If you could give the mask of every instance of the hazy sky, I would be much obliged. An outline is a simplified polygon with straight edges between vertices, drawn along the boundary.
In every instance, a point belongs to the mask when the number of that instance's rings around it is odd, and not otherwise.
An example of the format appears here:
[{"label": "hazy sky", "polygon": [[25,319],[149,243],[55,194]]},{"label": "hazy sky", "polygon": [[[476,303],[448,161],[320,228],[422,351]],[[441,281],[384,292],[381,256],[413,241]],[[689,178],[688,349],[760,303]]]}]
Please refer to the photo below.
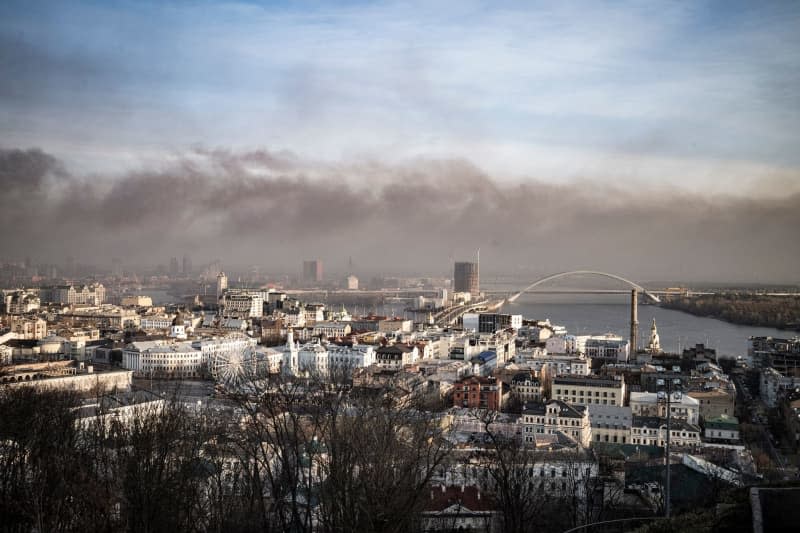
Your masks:
[{"label": "hazy sky", "polygon": [[[214,247],[238,260],[293,264],[311,248],[341,259],[355,254],[378,269],[385,265],[351,243],[351,235],[376,246],[385,241],[412,250],[442,263],[477,247],[497,251],[494,261],[507,256],[509,269],[540,260],[542,270],[601,264],[622,274],[692,276],[797,281],[800,174],[800,3],[796,2],[394,2],[251,2],[5,1],[0,4],[0,173],[5,191],[1,256],[28,255],[46,258],[73,244],[87,254],[164,254],[175,248]],[[92,239],[69,237],[92,223],[109,223],[103,210],[120,204],[120,193],[130,195],[116,214],[135,228],[125,244],[104,229],[92,229]],[[35,192],[39,219],[34,229],[9,229],[15,208]],[[270,207],[276,182],[293,190],[286,204]],[[392,252],[389,266],[411,267],[408,253]],[[362,224],[387,223],[372,243]],[[767,253],[777,248],[778,257],[760,265],[752,252]],[[393,212],[382,211],[388,197],[401,197]],[[661,242],[639,233],[651,222]],[[68,213],[66,202],[78,202],[85,213]],[[260,192],[248,199],[235,194],[256,187]],[[159,191],[157,197],[139,196],[143,189]],[[176,224],[183,224],[184,238],[174,236]],[[282,224],[268,213],[279,208]],[[280,258],[270,247],[284,245]],[[159,238],[156,228],[171,225]]]}]

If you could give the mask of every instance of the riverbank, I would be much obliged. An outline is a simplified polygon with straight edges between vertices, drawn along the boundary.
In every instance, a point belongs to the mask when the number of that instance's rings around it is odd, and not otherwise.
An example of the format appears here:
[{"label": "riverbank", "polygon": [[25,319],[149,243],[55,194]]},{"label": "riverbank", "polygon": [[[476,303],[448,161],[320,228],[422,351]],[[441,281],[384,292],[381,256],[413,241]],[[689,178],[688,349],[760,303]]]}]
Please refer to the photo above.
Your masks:
[{"label": "riverbank", "polygon": [[793,333],[800,331],[800,296],[771,296],[732,293],[697,296],[693,297],[672,299],[662,302],[662,307],[688,313],[697,316],[712,318],[738,325],[773,328]]}]

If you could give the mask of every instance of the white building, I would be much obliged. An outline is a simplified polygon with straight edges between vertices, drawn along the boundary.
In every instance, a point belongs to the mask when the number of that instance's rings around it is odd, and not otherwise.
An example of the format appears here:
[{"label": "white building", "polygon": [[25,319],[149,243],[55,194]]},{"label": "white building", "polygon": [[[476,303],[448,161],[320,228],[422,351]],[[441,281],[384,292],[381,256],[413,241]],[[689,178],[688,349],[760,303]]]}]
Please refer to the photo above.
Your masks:
[{"label": "white building", "polygon": [[400,370],[406,365],[412,364],[418,360],[419,356],[418,347],[399,344],[379,347],[376,351],[376,364],[384,368]]},{"label": "white building", "polygon": [[575,355],[563,354],[560,355],[555,354],[551,355],[546,355],[527,360],[527,363],[545,379],[551,379],[557,376],[570,375],[576,375],[585,376],[590,374],[590,368],[589,361],[582,357],[576,357]]},{"label": "white building", "polygon": [[342,346],[332,344],[328,344],[329,369],[342,368],[342,369],[363,368],[371,365],[375,363],[375,348],[371,345],[364,345]]},{"label": "white building", "polygon": [[40,318],[27,318],[23,316],[12,316],[9,324],[11,331],[17,339],[36,340],[44,338],[47,334],[47,325],[46,321]]},{"label": "white building", "polygon": [[126,296],[122,298],[121,303],[122,306],[143,307],[153,307],[152,300],[151,296],[137,295],[130,296]]},{"label": "white building", "polygon": [[738,418],[725,415],[717,417],[709,419],[705,421],[704,436],[705,439],[717,441],[721,440],[730,442],[739,441],[740,437]]},{"label": "white building", "polygon": [[762,399],[767,406],[773,408],[777,406],[779,396],[781,391],[800,387],[800,376],[785,376],[781,374],[773,368],[765,368],[761,370],[759,384],[759,392]]},{"label": "white building", "polygon": [[590,437],[589,421],[587,411],[585,406],[570,405],[558,400],[551,400],[545,405],[535,403],[526,405],[523,410],[523,414],[521,418],[523,426],[523,437],[526,443],[535,443],[537,435],[554,435],[561,433],[583,446],[588,446]]},{"label": "white building", "polygon": [[249,318],[259,318],[263,316],[263,309],[264,301],[262,296],[259,292],[241,291],[234,291],[228,290],[223,293],[221,301],[222,313],[224,317]]},{"label": "white building", "polygon": [[325,308],[324,304],[308,304],[303,307],[301,311],[303,315],[304,325],[313,326],[316,322],[320,322],[324,320],[324,312]]},{"label": "white building", "polygon": [[[644,392],[631,392],[630,397],[629,404],[633,414],[637,416],[653,416],[666,417],[667,407],[666,397],[663,394],[661,398],[658,393]],[[670,403],[670,412],[672,417],[682,419],[693,425],[697,425],[699,420],[700,405],[698,400],[686,394],[679,394],[673,393]]]},{"label": "white building", "polygon": [[3,291],[5,307],[5,313],[13,315],[30,313],[40,308],[41,301],[37,291],[21,289],[19,290],[13,290]]},{"label": "white building", "polygon": [[88,285],[84,285],[77,288],[72,285],[64,285],[48,287],[43,287],[40,292],[40,298],[44,301],[61,304],[72,305],[90,305],[99,306],[105,301],[106,291],[103,285],[99,283]]},{"label": "white building", "polygon": [[[666,447],[667,431],[667,420],[659,417],[639,416],[634,415],[632,419],[631,437],[630,443],[662,447]],[[680,419],[671,419],[670,424],[670,445],[681,447],[698,446],[702,443],[700,437],[701,432],[700,428]]]},{"label": "white building", "polygon": [[216,295],[218,300],[221,298],[224,292],[228,287],[228,279],[224,272],[219,272],[216,279]]},{"label": "white building", "polygon": [[573,404],[582,405],[596,404],[601,405],[623,405],[625,397],[625,385],[624,380],[591,375],[579,376],[568,375],[570,376],[558,376],[552,379],[551,392],[552,398]]},{"label": "white building", "polygon": [[618,336],[612,334],[600,336],[593,336],[585,340],[582,351],[589,359],[599,359],[612,360],[618,362],[626,362],[629,357],[629,341]]},{"label": "white building", "polygon": [[133,371],[135,377],[164,377],[190,379],[203,377],[203,369],[218,356],[222,357],[234,352],[238,353],[256,347],[256,340],[241,334],[233,334],[224,337],[191,341],[165,340],[132,342],[123,349],[122,367]]},{"label": "white building", "polygon": [[202,377],[203,364],[208,362],[203,353],[190,342],[142,341],[137,341],[126,346],[123,351],[122,367],[133,371],[134,377],[164,377],[190,379]]},{"label": "white building", "polygon": [[327,378],[336,370],[348,371],[352,369],[370,366],[376,362],[376,354],[374,346],[357,344],[350,346],[343,346],[316,341],[302,345],[295,343],[294,331],[289,330],[286,344],[281,351],[282,355],[282,368],[283,372],[294,375],[312,375]]},{"label": "white building", "polygon": [[140,319],[140,328],[146,331],[169,329],[172,324],[173,318],[166,315],[143,315]]},{"label": "white building", "polygon": [[317,342],[305,344],[300,347],[297,353],[297,368],[295,373],[299,375],[307,375],[324,377],[328,375],[329,367],[329,360],[327,348],[321,344]]},{"label": "white building", "polygon": [[312,334],[315,338],[321,336],[332,339],[344,337],[350,334],[351,330],[351,326],[348,322],[340,321],[319,321],[314,325]]},{"label": "white building", "polygon": [[529,372],[521,372],[513,376],[511,383],[511,394],[523,403],[532,402],[540,402],[543,398],[543,387],[541,381],[535,377]]},{"label": "white building", "polygon": [[0,365],[4,365],[3,366],[12,364],[13,354],[13,349],[8,346],[0,344]]},{"label": "white building", "polygon": [[630,438],[632,425],[632,412],[630,407],[625,406],[594,404],[587,405],[590,429],[590,440],[594,442],[626,444],[630,442]]}]

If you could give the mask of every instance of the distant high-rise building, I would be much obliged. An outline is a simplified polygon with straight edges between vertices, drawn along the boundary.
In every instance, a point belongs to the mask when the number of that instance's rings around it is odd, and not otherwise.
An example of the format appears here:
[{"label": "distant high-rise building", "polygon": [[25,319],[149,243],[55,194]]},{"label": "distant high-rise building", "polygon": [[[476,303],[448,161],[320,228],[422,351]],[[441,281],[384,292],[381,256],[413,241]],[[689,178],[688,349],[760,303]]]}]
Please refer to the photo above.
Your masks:
[{"label": "distant high-rise building", "polygon": [[178,275],[179,271],[179,265],[177,257],[173,257],[170,259],[169,274],[171,277],[175,277]]},{"label": "distant high-rise building", "polygon": [[192,263],[191,259],[188,255],[184,255],[182,259],[182,274],[186,276],[190,275],[192,271]]},{"label": "distant high-rise building", "polygon": [[314,260],[307,260],[303,262],[303,282],[313,282],[318,283],[322,281],[323,273],[323,268],[322,261],[318,259]]},{"label": "distant high-rise building", "polygon": [[476,296],[479,292],[479,263],[467,262],[455,262],[454,271],[454,292],[468,292]]},{"label": "distant high-rise building", "polygon": [[224,272],[220,272],[217,276],[216,292],[217,300],[222,296],[224,292],[228,287],[228,279]]},{"label": "distant high-rise building", "polygon": [[112,276],[118,278],[123,278],[123,271],[122,260],[116,257],[112,259]]},{"label": "distant high-rise building", "polygon": [[64,271],[63,275],[66,277],[74,277],[77,271],[75,259],[73,256],[68,256],[65,263],[64,267]]}]

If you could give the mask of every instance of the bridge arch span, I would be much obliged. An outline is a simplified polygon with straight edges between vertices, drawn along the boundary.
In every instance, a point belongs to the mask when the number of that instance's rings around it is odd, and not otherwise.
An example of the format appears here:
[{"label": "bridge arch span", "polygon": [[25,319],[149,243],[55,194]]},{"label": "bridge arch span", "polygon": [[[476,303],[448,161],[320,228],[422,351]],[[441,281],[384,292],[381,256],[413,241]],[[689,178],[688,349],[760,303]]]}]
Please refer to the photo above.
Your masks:
[{"label": "bridge arch span", "polygon": [[655,302],[660,303],[660,299],[656,295],[652,294],[640,285],[634,282],[620,276],[604,272],[583,270],[563,272],[550,275],[540,279],[534,282],[523,290],[512,296],[507,301],[513,302],[523,294],[531,290],[541,284],[557,279],[574,275],[594,275],[616,280],[627,284],[631,287],[637,289]]}]

